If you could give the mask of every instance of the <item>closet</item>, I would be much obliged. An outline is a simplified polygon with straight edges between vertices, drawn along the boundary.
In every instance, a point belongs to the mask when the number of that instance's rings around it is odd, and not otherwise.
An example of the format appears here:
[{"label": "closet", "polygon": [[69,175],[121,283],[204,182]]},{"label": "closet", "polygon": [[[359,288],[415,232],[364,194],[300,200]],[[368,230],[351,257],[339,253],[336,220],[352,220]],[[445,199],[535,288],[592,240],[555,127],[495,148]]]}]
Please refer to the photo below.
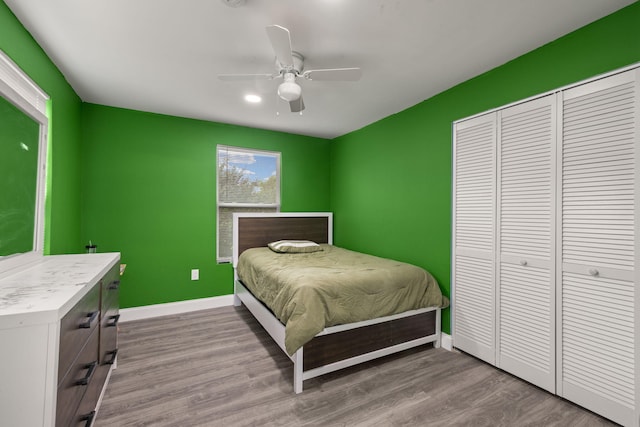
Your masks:
[{"label": "closet", "polygon": [[635,68],[601,77],[454,123],[452,283],[453,346],[623,425],[640,426],[639,396],[640,352],[636,338],[640,329],[638,278],[635,267],[640,231],[640,171],[640,68]]}]

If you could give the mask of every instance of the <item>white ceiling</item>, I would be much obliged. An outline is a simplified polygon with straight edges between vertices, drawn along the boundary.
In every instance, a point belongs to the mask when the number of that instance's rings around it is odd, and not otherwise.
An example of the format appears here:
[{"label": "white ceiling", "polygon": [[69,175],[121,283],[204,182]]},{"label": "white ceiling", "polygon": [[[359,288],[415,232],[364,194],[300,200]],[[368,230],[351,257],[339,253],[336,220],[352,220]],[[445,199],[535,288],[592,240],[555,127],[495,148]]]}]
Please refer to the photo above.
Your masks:
[{"label": "white ceiling", "polygon": [[[632,0],[247,0],[243,6],[234,8],[219,0],[4,0],[9,7],[51,58],[83,101],[111,106],[328,138],[345,134],[405,109],[470,78],[493,68],[632,3]],[[300,81],[306,108],[302,115],[289,112],[288,105],[276,97],[277,80],[246,82],[224,82],[217,79],[217,74],[236,73],[270,73],[275,71],[274,54],[264,29],[269,24],[277,24],[290,29],[293,49],[305,56],[305,69],[352,67],[362,67],[363,75],[359,82]],[[258,93],[264,100],[252,106],[242,99],[246,93]]]}]

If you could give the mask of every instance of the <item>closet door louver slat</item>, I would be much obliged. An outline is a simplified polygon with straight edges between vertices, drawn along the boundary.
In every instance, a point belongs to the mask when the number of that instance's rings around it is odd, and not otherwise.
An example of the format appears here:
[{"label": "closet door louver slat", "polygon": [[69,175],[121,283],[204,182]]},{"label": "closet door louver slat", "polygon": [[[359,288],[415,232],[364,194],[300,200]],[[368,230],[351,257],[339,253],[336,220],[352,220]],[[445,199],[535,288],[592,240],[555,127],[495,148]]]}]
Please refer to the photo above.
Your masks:
[{"label": "closet door louver slat", "polygon": [[454,250],[452,276],[454,305],[452,305],[454,334],[456,347],[490,363],[495,363],[495,302],[494,232],[495,226],[494,213],[495,207],[495,114],[474,119],[456,126],[454,149],[455,172],[454,179],[455,194],[453,207],[454,215]]},{"label": "closet door louver slat", "polygon": [[555,140],[556,134],[555,119],[556,99],[554,94],[506,109],[499,114],[498,177],[498,257],[499,261],[497,341],[498,367],[515,374],[551,392],[555,391],[555,314],[554,279],[551,260],[554,256],[554,230]]},{"label": "closet door louver slat", "polygon": [[625,425],[637,425],[636,397],[637,373],[636,350],[637,305],[636,270],[637,190],[638,110],[636,70],[569,90],[564,93],[563,108],[561,243],[560,247],[562,263],[560,299],[562,318],[560,323],[559,394]]}]

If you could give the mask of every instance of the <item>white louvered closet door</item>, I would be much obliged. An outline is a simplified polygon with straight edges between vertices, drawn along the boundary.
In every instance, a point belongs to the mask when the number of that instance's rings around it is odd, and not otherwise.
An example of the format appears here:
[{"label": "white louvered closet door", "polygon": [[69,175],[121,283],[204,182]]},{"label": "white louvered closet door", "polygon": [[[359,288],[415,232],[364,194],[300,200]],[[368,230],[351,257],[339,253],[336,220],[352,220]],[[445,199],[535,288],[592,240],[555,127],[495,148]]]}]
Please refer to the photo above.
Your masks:
[{"label": "white louvered closet door", "polygon": [[640,104],[637,69],[568,90],[563,93],[563,120],[561,210],[561,266],[558,270],[560,316],[558,328],[558,394],[624,425],[639,425],[638,399],[639,371],[638,336],[639,296],[637,267],[638,249],[638,187]]},{"label": "white louvered closet door", "polygon": [[454,148],[453,247],[452,272],[453,294],[453,340],[454,346],[492,364],[495,362],[495,179],[496,114],[492,113],[463,122],[457,123],[454,132]]},{"label": "white louvered closet door", "polygon": [[551,392],[555,392],[555,253],[555,203],[556,95],[551,95],[508,108],[499,112],[498,127],[498,231],[497,344],[497,366]]}]

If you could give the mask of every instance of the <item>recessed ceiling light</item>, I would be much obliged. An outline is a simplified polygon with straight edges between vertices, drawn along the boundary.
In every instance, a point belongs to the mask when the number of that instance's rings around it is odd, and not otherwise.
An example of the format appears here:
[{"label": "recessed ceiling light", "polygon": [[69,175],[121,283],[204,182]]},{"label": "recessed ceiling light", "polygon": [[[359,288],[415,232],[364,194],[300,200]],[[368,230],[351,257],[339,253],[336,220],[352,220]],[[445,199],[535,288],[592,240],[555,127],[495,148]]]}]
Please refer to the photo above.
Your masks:
[{"label": "recessed ceiling light", "polygon": [[257,103],[261,102],[262,98],[260,96],[253,94],[247,94],[249,95],[245,95],[244,100],[250,103]]}]

